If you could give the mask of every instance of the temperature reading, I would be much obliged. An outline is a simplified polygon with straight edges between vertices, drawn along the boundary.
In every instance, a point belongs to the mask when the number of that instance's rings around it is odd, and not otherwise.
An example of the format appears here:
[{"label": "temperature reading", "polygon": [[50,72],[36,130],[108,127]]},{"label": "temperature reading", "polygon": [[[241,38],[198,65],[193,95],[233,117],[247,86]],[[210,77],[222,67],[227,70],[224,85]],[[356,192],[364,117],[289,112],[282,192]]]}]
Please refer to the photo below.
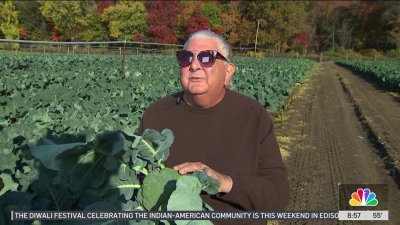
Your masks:
[{"label": "temperature reading", "polygon": [[382,217],[382,213],[378,212],[379,213],[373,213],[373,218],[381,218]]}]

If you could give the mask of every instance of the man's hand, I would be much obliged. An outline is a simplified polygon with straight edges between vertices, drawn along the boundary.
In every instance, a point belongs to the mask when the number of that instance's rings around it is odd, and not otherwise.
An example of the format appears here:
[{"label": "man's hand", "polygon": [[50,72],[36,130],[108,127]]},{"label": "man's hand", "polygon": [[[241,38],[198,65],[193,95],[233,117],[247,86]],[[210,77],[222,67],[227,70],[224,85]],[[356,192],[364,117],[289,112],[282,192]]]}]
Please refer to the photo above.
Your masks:
[{"label": "man's hand", "polygon": [[224,193],[228,193],[231,191],[233,184],[232,178],[228,175],[222,174],[212,169],[206,165],[200,162],[187,162],[180,164],[173,167],[173,169],[177,170],[180,174],[186,174],[190,172],[199,171],[205,171],[208,176],[215,179],[219,181],[220,184],[219,188],[219,192]]}]

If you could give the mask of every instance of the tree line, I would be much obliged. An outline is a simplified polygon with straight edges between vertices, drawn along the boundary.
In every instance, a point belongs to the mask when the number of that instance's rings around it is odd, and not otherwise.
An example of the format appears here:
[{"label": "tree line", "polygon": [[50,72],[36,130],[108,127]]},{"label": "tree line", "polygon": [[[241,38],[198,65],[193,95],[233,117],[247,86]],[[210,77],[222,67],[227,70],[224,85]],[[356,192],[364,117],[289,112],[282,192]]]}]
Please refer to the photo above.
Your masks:
[{"label": "tree line", "polygon": [[351,49],[357,51],[368,49],[374,49],[382,51],[400,51],[400,3],[396,1],[232,1],[225,0],[203,1],[148,1],[88,0],[86,1],[6,1],[0,2],[0,38],[27,40],[78,41],[97,41],[124,40],[141,41],[174,44],[182,44],[191,32],[203,29],[209,29],[223,36],[236,47],[253,47],[256,43],[259,48],[273,49],[278,52],[283,52],[292,50],[305,53],[310,52],[333,51],[341,49]]}]

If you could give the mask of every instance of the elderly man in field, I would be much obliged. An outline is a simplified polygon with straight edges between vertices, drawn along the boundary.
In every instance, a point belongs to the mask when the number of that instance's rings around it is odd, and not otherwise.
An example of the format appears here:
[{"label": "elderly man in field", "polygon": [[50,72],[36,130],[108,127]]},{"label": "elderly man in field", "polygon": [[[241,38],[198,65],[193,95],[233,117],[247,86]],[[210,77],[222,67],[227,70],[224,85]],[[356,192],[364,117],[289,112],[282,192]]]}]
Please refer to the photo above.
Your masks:
[{"label": "elderly man in field", "polygon": [[[218,180],[220,184],[219,193],[215,195],[203,194],[203,200],[217,210],[281,210],[287,205],[289,192],[287,174],[273,130],[272,120],[264,108],[257,101],[229,89],[229,83],[235,71],[235,66],[230,59],[231,51],[229,43],[223,38],[208,30],[202,30],[191,35],[184,46],[184,50],[177,52],[177,60],[180,67],[180,78],[183,91],[163,98],[150,106],[144,114],[141,126],[142,133],[147,128],[161,131],[166,128],[173,130],[175,138],[167,163],[181,174],[197,171],[205,171],[211,177]],[[249,223],[242,221],[235,221],[241,224],[265,224],[265,221],[253,221]],[[234,221],[213,221],[219,224],[223,223],[234,224]]]}]

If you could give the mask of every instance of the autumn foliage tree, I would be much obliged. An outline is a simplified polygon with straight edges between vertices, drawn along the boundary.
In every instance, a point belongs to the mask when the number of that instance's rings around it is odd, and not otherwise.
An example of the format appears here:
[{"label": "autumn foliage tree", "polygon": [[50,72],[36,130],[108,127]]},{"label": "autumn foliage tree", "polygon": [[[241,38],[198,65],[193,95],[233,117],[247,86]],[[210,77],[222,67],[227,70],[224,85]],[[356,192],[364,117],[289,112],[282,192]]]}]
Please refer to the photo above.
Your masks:
[{"label": "autumn foliage tree", "polygon": [[233,44],[235,44],[241,42],[241,38],[240,36],[242,31],[243,31],[240,26],[241,24],[240,1],[233,1],[226,3],[223,5],[223,9],[221,15],[222,28],[223,26],[224,28],[224,36]]},{"label": "autumn foliage tree", "polygon": [[209,18],[204,16],[199,13],[195,13],[194,16],[189,19],[185,24],[185,37],[187,38],[193,33],[200,30],[208,29],[210,28],[209,19]]},{"label": "autumn foliage tree", "polygon": [[0,19],[0,34],[2,33],[5,39],[18,39],[20,34],[18,16],[18,12],[13,2],[9,1],[5,1],[7,2],[0,2],[0,12],[1,10]]},{"label": "autumn foliage tree", "polygon": [[210,0],[203,1],[163,0],[141,1],[122,0],[44,1],[39,0],[23,1],[0,0],[0,38],[34,40],[73,41],[98,41],[121,40],[148,41],[173,44],[182,43],[191,33],[204,29],[209,29],[224,36],[228,41],[236,47],[254,47],[257,35],[257,47],[283,52],[294,49],[301,51],[305,54],[309,51],[315,52],[324,51],[340,52],[346,49],[358,51],[369,49],[391,52],[400,52],[400,4],[396,1],[243,1]]},{"label": "autumn foliage tree", "polygon": [[104,10],[113,5],[113,1],[107,0],[101,0],[97,1],[97,3],[96,12],[101,14],[105,11]]},{"label": "autumn foliage tree", "polygon": [[179,11],[181,6],[179,1],[150,1],[148,8],[147,22],[149,26],[148,31],[151,40],[155,42],[173,44],[177,42],[178,18]]},{"label": "autumn foliage tree", "polygon": [[356,29],[356,34],[358,39],[363,41],[363,46],[360,48],[370,48],[383,49],[400,48],[400,3],[393,1],[361,1],[354,10],[357,16],[356,20],[358,23]]},{"label": "autumn foliage tree", "polygon": [[129,1],[119,1],[116,5],[108,7],[102,14],[102,18],[104,22],[108,25],[109,32],[111,37],[120,40],[135,40],[136,38],[147,32],[146,11],[145,6],[143,2]]},{"label": "autumn foliage tree", "polygon": [[211,3],[207,3],[202,6],[200,11],[202,15],[208,18],[209,22],[209,29],[218,34],[221,35],[225,32],[221,18],[221,12],[222,14],[221,5],[219,4],[215,4],[217,3],[209,2]]},{"label": "autumn foliage tree", "polygon": [[221,3],[214,1],[186,1],[182,3],[182,7],[180,12],[178,16],[179,22],[179,26],[181,30],[178,34],[180,40],[187,39],[189,35],[195,32],[200,30],[207,29],[211,30],[216,33],[221,35],[225,33],[225,29],[224,24],[222,20],[222,14]]},{"label": "autumn foliage tree", "polygon": [[302,53],[306,53],[306,49],[308,46],[310,42],[310,40],[308,32],[301,32],[297,34],[292,38],[293,43],[295,48],[301,49],[304,52]]},{"label": "autumn foliage tree", "polygon": [[85,17],[81,22],[81,24],[83,28],[82,34],[80,35],[82,40],[87,41],[97,41],[108,40],[108,36],[107,24],[102,18],[102,12],[107,8],[112,5],[106,6],[109,3],[103,3],[106,2],[110,2],[108,1],[102,1],[98,4],[103,4],[103,11],[101,9],[101,7],[99,11],[99,5],[93,3],[85,16]]},{"label": "autumn foliage tree", "polygon": [[90,1],[46,1],[42,2],[40,8],[42,15],[46,18],[48,22],[54,25],[52,28],[53,29],[52,34],[55,35],[60,36],[62,40],[69,41],[80,40],[82,34],[83,28],[83,24],[85,17],[91,9],[90,6],[93,3]]},{"label": "autumn foliage tree", "polygon": [[41,13],[40,8],[41,4],[37,1],[15,1],[14,3],[19,13],[18,16],[20,29],[19,31],[21,39],[32,40],[48,40],[50,35],[50,31],[49,22],[45,19]]},{"label": "autumn foliage tree", "polygon": [[[308,29],[308,25],[306,21],[307,16],[306,9],[306,3],[302,2],[276,1],[272,1],[256,2],[251,1],[244,3],[245,13],[248,20],[259,25],[258,43],[262,46],[270,48],[275,48],[277,51],[282,52],[288,48],[288,41],[294,35],[307,29]],[[256,33],[254,29],[254,34]]]}]

